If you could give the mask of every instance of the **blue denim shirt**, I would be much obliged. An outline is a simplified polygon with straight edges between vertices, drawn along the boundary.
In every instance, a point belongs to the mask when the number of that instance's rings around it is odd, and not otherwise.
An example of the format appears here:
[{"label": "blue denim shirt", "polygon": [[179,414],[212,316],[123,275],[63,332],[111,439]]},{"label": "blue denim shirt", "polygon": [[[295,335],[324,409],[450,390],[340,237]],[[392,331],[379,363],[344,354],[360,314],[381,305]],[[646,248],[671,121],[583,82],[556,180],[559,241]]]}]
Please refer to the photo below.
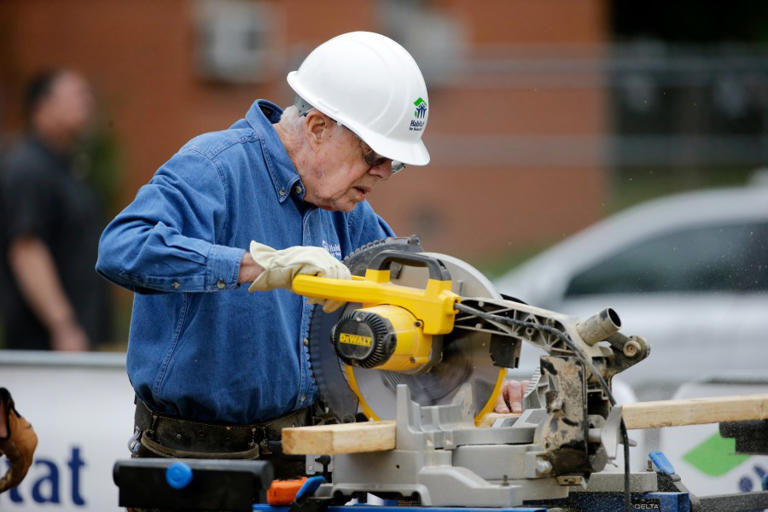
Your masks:
[{"label": "blue denim shirt", "polygon": [[393,234],[390,228],[365,201],[349,213],[324,211],[304,202],[304,185],[271,123],[278,122],[283,111],[269,101],[257,100],[246,115],[227,130],[201,135],[188,142],[139,191],[135,199],[107,226],[100,241],[97,271],[112,281],[135,292],[127,358],[128,375],[138,396],[159,412],[188,419],[245,424],[271,419],[311,404],[316,390],[311,374],[306,346],[303,342],[308,333],[311,308],[304,299],[286,290],[251,293],[237,284],[240,262],[252,239],[279,249],[299,245],[321,246],[340,259],[365,243]]}]

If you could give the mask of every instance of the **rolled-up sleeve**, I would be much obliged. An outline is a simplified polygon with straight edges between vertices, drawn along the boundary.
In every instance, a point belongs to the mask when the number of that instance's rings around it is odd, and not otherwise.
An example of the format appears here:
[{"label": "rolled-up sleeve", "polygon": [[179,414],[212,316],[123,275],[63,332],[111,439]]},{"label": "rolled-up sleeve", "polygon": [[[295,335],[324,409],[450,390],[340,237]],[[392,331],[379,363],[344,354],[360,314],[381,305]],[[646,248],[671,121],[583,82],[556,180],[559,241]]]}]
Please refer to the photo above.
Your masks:
[{"label": "rolled-up sleeve", "polygon": [[140,189],[136,197],[106,228],[100,240],[96,270],[103,276],[121,286],[141,293],[166,292],[208,292],[237,287],[240,264],[246,250],[225,245],[221,242],[229,221],[226,215],[228,199],[223,174],[213,161],[193,149],[185,149],[178,153],[159,169],[151,181]]}]

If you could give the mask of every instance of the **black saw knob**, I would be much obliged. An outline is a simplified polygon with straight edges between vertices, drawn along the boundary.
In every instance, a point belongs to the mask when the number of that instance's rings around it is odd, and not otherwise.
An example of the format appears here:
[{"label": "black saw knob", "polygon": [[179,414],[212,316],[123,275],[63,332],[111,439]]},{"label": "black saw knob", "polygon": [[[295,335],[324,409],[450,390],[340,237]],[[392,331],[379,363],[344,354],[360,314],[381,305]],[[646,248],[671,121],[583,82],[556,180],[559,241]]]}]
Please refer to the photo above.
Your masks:
[{"label": "black saw knob", "polygon": [[333,328],[332,335],[332,341],[337,355],[347,364],[367,368],[372,368],[382,365],[391,357],[395,350],[397,342],[396,335],[390,321],[384,317],[374,312],[359,309],[346,313]]}]

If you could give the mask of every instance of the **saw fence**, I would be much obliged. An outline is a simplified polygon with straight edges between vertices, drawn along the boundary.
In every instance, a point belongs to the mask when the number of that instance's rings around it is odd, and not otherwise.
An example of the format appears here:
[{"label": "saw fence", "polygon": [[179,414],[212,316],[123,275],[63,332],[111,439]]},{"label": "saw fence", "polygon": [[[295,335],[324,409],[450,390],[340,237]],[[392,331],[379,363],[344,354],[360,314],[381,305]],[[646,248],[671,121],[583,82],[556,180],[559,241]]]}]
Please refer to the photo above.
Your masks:
[{"label": "saw fence", "polygon": [[[768,419],[768,394],[641,402],[622,405],[622,416],[628,429],[642,429],[740,421]],[[362,453],[391,450],[395,448],[396,440],[396,427],[394,421],[373,421],[366,422],[291,428],[283,429],[283,451],[288,454],[329,454]],[[489,426],[499,419],[514,416],[510,414],[488,413],[480,426]]]}]

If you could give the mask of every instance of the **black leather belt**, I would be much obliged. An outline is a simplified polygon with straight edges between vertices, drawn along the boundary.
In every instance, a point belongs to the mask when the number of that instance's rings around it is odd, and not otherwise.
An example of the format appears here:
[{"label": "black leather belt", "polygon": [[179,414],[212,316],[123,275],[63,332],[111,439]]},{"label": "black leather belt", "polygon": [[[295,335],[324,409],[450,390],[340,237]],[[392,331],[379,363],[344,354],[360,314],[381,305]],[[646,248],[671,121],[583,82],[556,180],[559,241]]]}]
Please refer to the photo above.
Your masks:
[{"label": "black leather belt", "polygon": [[188,420],[166,416],[153,411],[141,400],[136,398],[135,424],[139,432],[138,440],[144,448],[157,455],[165,457],[251,459],[259,458],[262,452],[269,453],[269,441],[279,441],[281,437],[281,428],[307,424],[308,409],[302,409],[268,422],[250,425],[228,425]]}]

